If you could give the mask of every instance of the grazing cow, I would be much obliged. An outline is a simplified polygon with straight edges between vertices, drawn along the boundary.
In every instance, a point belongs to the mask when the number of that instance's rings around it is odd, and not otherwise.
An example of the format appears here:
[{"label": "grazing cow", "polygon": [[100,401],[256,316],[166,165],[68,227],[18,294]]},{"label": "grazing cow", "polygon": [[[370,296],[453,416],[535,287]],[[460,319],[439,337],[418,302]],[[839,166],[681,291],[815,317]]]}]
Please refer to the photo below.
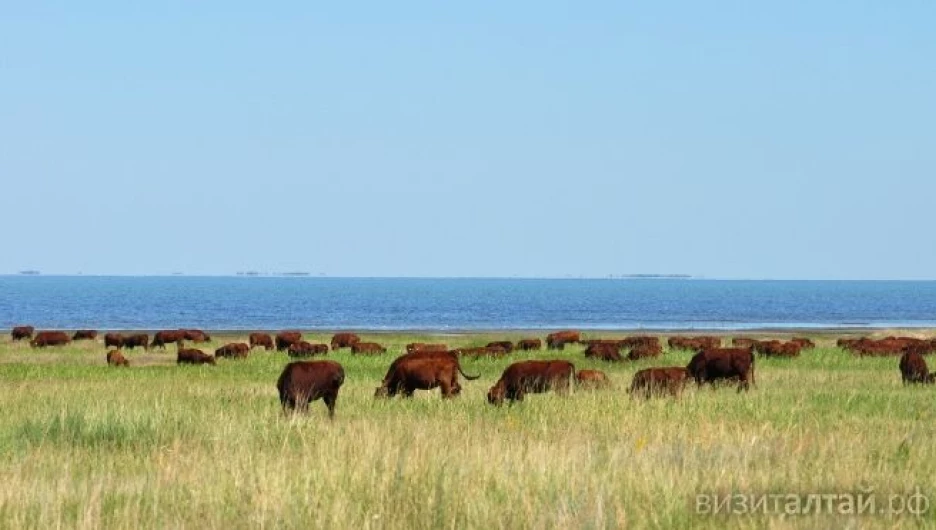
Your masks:
[{"label": "grazing cow", "polygon": [[236,358],[247,358],[250,348],[248,344],[244,343],[229,343],[215,350],[215,357]]},{"label": "grazing cow", "polygon": [[783,357],[790,358],[799,356],[801,347],[798,343],[790,342],[785,343],[777,340],[761,341],[756,342],[753,348],[758,353],[766,357]]},{"label": "grazing cow", "polygon": [[732,346],[738,348],[751,348],[755,346],[759,341],[749,338],[732,338]]},{"label": "grazing cow", "polygon": [[577,331],[566,330],[564,331],[560,331],[549,334],[546,339],[547,349],[554,349],[563,350],[566,344],[576,343],[580,341],[580,333]]},{"label": "grazing cow", "polygon": [[502,346],[498,345],[491,346],[467,348],[459,348],[451,351],[456,355],[461,356],[468,356],[477,358],[482,357],[486,357],[497,358],[505,356],[508,352]]},{"label": "grazing cow", "polygon": [[307,412],[309,403],[321,398],[327,406],[329,418],[333,420],[336,402],[339,391],[345,379],[345,373],[342,366],[336,362],[328,360],[318,361],[297,361],[289,363],[284,369],[277,382],[277,387],[284,414],[290,411]]},{"label": "grazing cow", "polygon": [[634,336],[619,340],[622,348],[629,348],[640,347],[658,349],[662,352],[662,346],[658,337],[652,336]]},{"label": "grazing cow", "polygon": [[902,355],[899,363],[899,367],[904,385],[920,383],[925,384],[930,384],[934,383],[934,375],[929,373],[927,365],[921,354],[915,351],[908,351]]},{"label": "grazing cow", "polygon": [[215,365],[216,361],[214,357],[206,354],[202,351],[198,349],[179,347],[177,354],[177,364],[191,364],[195,365],[206,364]]},{"label": "grazing cow", "polygon": [[58,331],[41,331],[36,333],[35,337],[30,342],[31,347],[42,348],[48,346],[58,346],[68,344],[71,342],[71,338],[64,332]]},{"label": "grazing cow", "polygon": [[159,347],[160,348],[165,349],[166,344],[177,343],[185,339],[185,333],[181,330],[164,330],[162,331],[158,331],[154,334],[151,347],[155,348]]},{"label": "grazing cow", "polygon": [[460,395],[461,387],[458,381],[458,373],[468,380],[475,380],[481,375],[469,376],[463,372],[458,359],[455,355],[448,352],[431,352],[423,351],[401,356],[394,360],[390,366],[380,386],[375,390],[375,397],[392,397],[399,393],[408,398],[413,396],[414,391],[418,389],[430,390],[439,387],[443,399]]},{"label": "grazing cow", "polygon": [[658,357],[663,354],[662,346],[658,343],[652,343],[639,345],[632,347],[627,356],[628,360],[634,361],[646,358]]},{"label": "grazing cow", "polygon": [[811,340],[807,338],[803,337],[793,337],[789,342],[795,343],[799,345],[802,350],[811,349],[815,348],[815,343]]},{"label": "grazing cow", "polygon": [[586,347],[584,354],[586,358],[593,358],[604,361],[613,362],[619,362],[624,360],[619,351],[619,347],[617,343],[593,343]]},{"label": "grazing cow", "polygon": [[290,357],[308,357],[318,355],[326,355],[329,350],[327,344],[313,344],[306,341],[299,341],[288,346],[287,352]]},{"label": "grazing cow", "polygon": [[275,342],[276,350],[281,351],[288,350],[289,346],[302,340],[302,333],[298,331],[282,331],[276,335]]},{"label": "grazing cow", "polygon": [[667,342],[670,349],[679,350],[689,350],[697,352],[707,349],[717,348],[721,347],[721,338],[710,336],[698,336],[696,337],[670,337]]},{"label": "grazing cow", "polygon": [[754,371],[754,361],[753,350],[748,348],[717,348],[703,351],[694,355],[686,367],[689,373],[700,386],[705,383],[712,383],[718,380],[738,380],[738,391],[748,390],[750,385],[755,382]]},{"label": "grazing cow", "polygon": [[684,388],[689,376],[688,369],[681,367],[663,367],[661,368],[649,368],[641,370],[635,373],[630,390],[631,397],[640,396],[648,399],[656,395],[663,395],[667,393],[677,398]]},{"label": "grazing cow", "polygon": [[383,346],[377,343],[371,342],[357,342],[351,346],[351,352],[354,354],[381,354],[386,353],[387,349]]},{"label": "grazing cow", "polygon": [[190,341],[198,343],[206,342],[210,342],[212,338],[208,334],[201,330],[195,329],[184,329],[180,330],[182,334],[184,340]]},{"label": "grazing cow", "polygon": [[27,339],[31,339],[33,334],[35,330],[33,326],[18,326],[11,329],[11,337],[13,341],[15,341]]},{"label": "grazing cow", "polygon": [[108,365],[115,366],[129,366],[129,362],[124,356],[121,351],[117,350],[109,350],[106,355],[106,360]]},{"label": "grazing cow", "polygon": [[272,337],[268,334],[264,333],[250,333],[249,338],[249,343],[251,349],[258,346],[263,348],[268,351],[274,349],[274,345]]},{"label": "grazing cow", "polygon": [[514,344],[510,341],[496,341],[490,342],[485,347],[491,348],[495,348],[499,347],[503,349],[507,353],[512,353],[514,349]]},{"label": "grazing cow", "polygon": [[609,380],[604,372],[597,370],[587,370],[576,371],[575,378],[576,385],[580,388],[587,389],[594,389],[607,388],[610,384]]},{"label": "grazing cow", "polygon": [[72,341],[83,340],[95,340],[99,332],[95,330],[77,330],[72,337]]},{"label": "grazing cow", "polygon": [[501,377],[489,391],[487,396],[489,404],[500,406],[506,398],[511,404],[515,401],[522,401],[526,393],[541,393],[553,390],[562,395],[566,394],[575,373],[575,366],[570,362],[558,359],[549,361],[523,361],[512,364],[506,368]]},{"label": "grazing cow", "polygon": [[351,333],[335,333],[331,340],[331,349],[334,351],[340,348],[351,347],[356,343],[360,342],[361,340],[358,335]]},{"label": "grazing cow", "polygon": [[108,348],[112,347],[116,348],[120,348],[123,343],[123,338],[122,334],[118,333],[105,333],[104,339],[105,347]]},{"label": "grazing cow", "polygon": [[531,339],[522,339],[518,341],[516,349],[524,351],[537,351],[542,349],[542,341],[539,339]]},{"label": "grazing cow", "polygon": [[140,333],[122,337],[120,346],[121,348],[132,349],[136,347],[142,347],[145,349],[149,349],[149,336],[145,333]]},{"label": "grazing cow", "polygon": [[449,351],[447,345],[443,344],[412,343],[406,345],[406,353],[429,352],[445,352]]}]

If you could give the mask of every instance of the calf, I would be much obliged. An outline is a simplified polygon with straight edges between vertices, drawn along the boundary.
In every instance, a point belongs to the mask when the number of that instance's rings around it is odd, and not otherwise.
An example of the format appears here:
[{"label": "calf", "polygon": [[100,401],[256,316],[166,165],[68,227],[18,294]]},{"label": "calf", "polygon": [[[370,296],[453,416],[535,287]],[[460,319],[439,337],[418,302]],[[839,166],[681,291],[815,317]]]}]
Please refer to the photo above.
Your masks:
[{"label": "calf", "polygon": [[111,350],[107,352],[106,357],[107,364],[113,366],[129,366],[129,362],[124,356],[121,351],[117,350]]},{"label": "calf", "polygon": [[597,370],[581,370],[575,373],[575,383],[579,388],[588,389],[597,389],[606,388],[610,386],[609,380],[604,372]]}]

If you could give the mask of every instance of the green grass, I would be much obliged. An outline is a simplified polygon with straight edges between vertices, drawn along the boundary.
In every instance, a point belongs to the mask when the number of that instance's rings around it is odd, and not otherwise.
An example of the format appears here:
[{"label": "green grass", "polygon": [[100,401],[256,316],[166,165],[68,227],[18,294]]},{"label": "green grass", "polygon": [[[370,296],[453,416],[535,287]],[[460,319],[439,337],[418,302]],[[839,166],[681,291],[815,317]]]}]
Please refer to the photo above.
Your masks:
[{"label": "green grass", "polygon": [[[273,528],[290,527],[377,528],[719,528],[852,527],[936,526],[936,507],[922,517],[800,515],[706,516],[693,513],[696,493],[845,493],[870,485],[880,497],[918,487],[936,503],[936,387],[911,388],[901,385],[896,358],[855,358],[822,341],[819,348],[793,360],[756,359],[756,388],[747,394],[690,386],[681,399],[631,400],[626,391],[634,371],[644,367],[687,364],[689,352],[667,352],[663,358],[616,364],[588,361],[577,346],[562,352],[518,353],[502,360],[463,360],[464,370],[482,379],[465,382],[461,397],[443,402],[436,391],[418,393],[414,399],[375,400],[372,396],[391,360],[412,340],[443,341],[454,347],[479,345],[511,334],[439,337],[382,334],[365,337],[389,345],[391,352],[379,357],[352,356],[347,350],[327,356],[344,364],[347,376],[331,423],[320,400],[306,417],[286,418],[281,414],[274,381],[289,360],[285,354],[254,350],[246,361],[219,360],[218,366],[181,367],[174,365],[174,346],[163,352],[125,352],[133,365],[125,369],[105,366],[103,344],[81,343],[58,349],[32,350],[25,344],[0,341],[0,512],[1,528]],[[484,395],[510,361],[532,358],[569,358],[580,368],[598,368],[610,374],[612,390],[529,396],[523,404],[498,408],[488,405]],[[214,348],[234,337],[217,337],[205,350]]]}]

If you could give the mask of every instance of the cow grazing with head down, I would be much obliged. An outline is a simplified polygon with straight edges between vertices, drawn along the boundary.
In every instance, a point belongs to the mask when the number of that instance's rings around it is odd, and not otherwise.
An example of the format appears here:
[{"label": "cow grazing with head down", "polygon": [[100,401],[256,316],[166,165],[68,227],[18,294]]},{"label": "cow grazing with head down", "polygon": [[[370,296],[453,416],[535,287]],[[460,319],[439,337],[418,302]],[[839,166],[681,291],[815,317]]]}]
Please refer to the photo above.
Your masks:
[{"label": "cow grazing with head down", "polygon": [[104,343],[106,348],[114,347],[115,348],[120,348],[123,343],[123,336],[119,333],[106,333],[104,337]]},{"label": "cow grazing with head down", "polygon": [[542,349],[542,341],[539,339],[528,339],[519,340],[516,347],[517,350],[526,351],[537,351]]},{"label": "cow grazing with head down", "polygon": [[180,346],[177,352],[177,364],[187,364],[200,365],[202,364],[215,365],[216,361],[214,357],[205,353],[198,349],[181,347],[181,343],[176,343],[180,345]]},{"label": "cow grazing with head down", "polygon": [[377,343],[371,342],[357,342],[351,346],[351,350],[352,354],[366,354],[373,355],[386,353],[387,349],[383,346]]},{"label": "cow grazing with head down", "polygon": [[413,343],[408,343],[405,348],[407,353],[428,352],[448,352],[449,350],[446,344],[441,344]]},{"label": "cow grazing with head down", "polygon": [[801,350],[811,349],[815,349],[815,343],[808,338],[802,337],[795,337],[791,338],[789,342],[798,344]]},{"label": "cow grazing with head down", "polygon": [[721,347],[721,339],[717,337],[709,336],[683,337],[677,336],[668,338],[667,344],[670,349],[677,350],[689,350],[698,352],[706,349],[717,348]]},{"label": "cow grazing with head down", "polygon": [[277,381],[277,388],[284,414],[292,411],[307,412],[309,403],[318,399],[322,399],[327,407],[329,418],[333,419],[337,399],[339,391],[345,380],[345,373],[342,366],[336,362],[328,360],[318,361],[297,361],[289,363],[284,369]]},{"label": "cow grazing with head down", "polygon": [[512,353],[514,349],[514,344],[510,341],[494,341],[488,343],[485,347],[492,348],[501,348],[507,353]]},{"label": "cow grazing with head down", "polygon": [[212,341],[210,335],[203,331],[198,329],[182,329],[181,332],[184,340],[191,341],[197,343],[208,342]]},{"label": "cow grazing with head down", "polygon": [[59,346],[68,344],[71,342],[71,338],[64,332],[58,331],[41,331],[36,333],[35,337],[31,340],[30,345],[35,348],[42,348],[48,346]]},{"label": "cow grazing with head down", "polygon": [[250,350],[249,344],[243,343],[229,343],[215,350],[215,357],[234,358],[238,358],[240,359],[247,358]]},{"label": "cow grazing with head down", "polygon": [[327,355],[329,350],[327,344],[315,344],[302,340],[292,344],[288,347],[287,352],[290,357],[308,357],[318,355]]},{"label": "cow grazing with head down", "polygon": [[335,333],[331,340],[331,349],[335,351],[341,348],[350,347],[361,341],[360,337],[353,333]]},{"label": "cow grazing with head down", "polygon": [[488,403],[499,406],[506,400],[512,403],[516,401],[522,401],[527,393],[543,393],[552,390],[561,395],[566,394],[575,375],[575,367],[571,362],[560,360],[548,361],[523,361],[512,364],[506,368],[501,377],[488,393]]},{"label": "cow grazing with head down", "polygon": [[643,397],[648,399],[654,396],[668,394],[677,398],[684,388],[689,376],[688,370],[683,367],[659,367],[643,369],[635,373],[630,390],[632,397]]},{"label": "cow grazing with head down", "polygon": [[35,330],[33,326],[18,326],[12,328],[11,333],[11,337],[13,341],[15,341],[27,339],[31,339]]},{"label": "cow grazing with head down", "polygon": [[575,382],[578,388],[594,390],[606,388],[610,386],[610,383],[608,378],[604,372],[597,370],[578,370],[575,375]]},{"label": "cow grazing with head down", "polygon": [[166,344],[177,343],[185,339],[185,333],[181,330],[164,330],[155,332],[152,340],[151,347],[155,348],[159,347],[160,348],[165,349]]},{"label": "cow grazing with head down", "polygon": [[77,330],[72,337],[72,341],[83,340],[95,340],[98,334],[97,330]]},{"label": "cow grazing with head down", "polygon": [[282,331],[276,335],[275,340],[276,351],[286,351],[292,344],[300,342],[302,339],[302,332],[291,330],[289,331]]},{"label": "cow grazing with head down", "polygon": [[617,343],[605,343],[599,342],[588,345],[584,352],[585,358],[592,358],[609,362],[619,362],[624,360],[619,351],[619,347]]},{"label": "cow grazing with head down", "polygon": [[486,346],[482,347],[457,348],[451,351],[458,356],[479,358],[484,357],[497,358],[505,356],[508,352],[502,346]]},{"label": "cow grazing with head down", "polygon": [[106,355],[106,360],[108,365],[115,366],[129,366],[129,362],[123,355],[121,351],[117,350],[109,350]]},{"label": "cow grazing with head down", "polygon": [[120,346],[121,348],[132,349],[136,347],[141,347],[148,350],[149,344],[149,336],[145,333],[139,333],[127,336],[122,336]]},{"label": "cow grazing with head down", "polygon": [[249,343],[251,349],[255,347],[262,347],[268,351],[274,349],[274,345],[272,337],[268,334],[264,333],[250,333],[249,338]]},{"label": "cow grazing with head down", "polygon": [[927,365],[922,355],[915,351],[908,351],[902,355],[899,364],[902,380],[904,384],[934,384],[934,375],[929,373]]},{"label": "cow grazing with head down", "polygon": [[635,361],[646,358],[659,357],[663,352],[662,347],[659,343],[644,344],[635,346],[631,348],[627,356],[627,360]]},{"label": "cow grazing with head down", "polygon": [[781,357],[790,358],[799,356],[801,347],[799,343],[791,342],[783,342],[776,340],[768,341],[756,341],[753,347],[756,352],[766,357]]},{"label": "cow grazing with head down", "polygon": [[693,356],[686,368],[690,376],[694,378],[698,386],[707,383],[711,384],[720,380],[738,381],[738,391],[748,390],[750,385],[755,383],[754,372],[754,358],[752,349],[744,348],[720,348],[702,351]]},{"label": "cow grazing with head down", "polygon": [[554,349],[563,350],[566,344],[573,344],[579,342],[581,338],[579,331],[565,330],[548,334],[546,339],[547,349]]},{"label": "cow grazing with head down", "polygon": [[395,359],[388,369],[381,386],[376,389],[374,397],[392,397],[399,393],[408,398],[413,396],[414,391],[418,389],[429,390],[439,387],[443,398],[451,398],[460,394],[461,387],[458,381],[459,373],[467,380],[475,380],[481,376],[469,376],[463,372],[457,356],[449,352],[434,352],[424,351],[410,354],[406,354]]}]

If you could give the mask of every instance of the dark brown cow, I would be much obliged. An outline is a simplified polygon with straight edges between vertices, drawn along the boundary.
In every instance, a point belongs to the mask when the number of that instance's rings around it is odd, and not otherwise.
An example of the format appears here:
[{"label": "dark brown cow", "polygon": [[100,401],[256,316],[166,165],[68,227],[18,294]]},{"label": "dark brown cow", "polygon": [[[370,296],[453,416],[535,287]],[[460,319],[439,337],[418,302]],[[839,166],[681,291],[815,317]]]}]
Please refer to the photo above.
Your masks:
[{"label": "dark brown cow", "polygon": [[129,362],[123,355],[121,351],[117,350],[109,350],[106,355],[106,360],[108,365],[115,366],[129,366]]},{"label": "dark brown cow", "polygon": [[753,348],[758,341],[754,339],[750,338],[732,338],[732,346],[738,348]]},{"label": "dark brown cow", "polygon": [[215,350],[215,357],[234,358],[247,358],[251,347],[245,343],[229,343]]},{"label": "dark brown cow", "polygon": [[585,389],[595,389],[606,388],[610,386],[609,380],[604,372],[597,370],[581,370],[575,373],[575,380],[577,387]]},{"label": "dark brown cow", "polygon": [[360,342],[361,340],[359,336],[353,333],[335,333],[331,340],[331,349],[334,351],[340,348],[351,347],[356,343]]},{"label": "dark brown cow", "polygon": [[646,358],[658,357],[663,354],[662,346],[658,343],[654,344],[645,344],[632,347],[627,356],[628,360],[634,361]]},{"label": "dark brown cow", "polygon": [[191,364],[195,365],[206,364],[215,365],[216,361],[214,357],[206,354],[202,351],[198,349],[180,347],[177,352],[177,364]]},{"label": "dark brown cow", "polygon": [[36,348],[42,348],[48,346],[57,346],[69,344],[71,342],[71,338],[65,332],[59,331],[41,331],[36,333],[35,337],[31,340],[30,345]]},{"label": "dark brown cow", "polygon": [[33,326],[18,326],[11,329],[11,337],[13,341],[15,341],[27,339],[31,339],[33,334],[35,330]]},{"label": "dark brown cow", "polygon": [[734,380],[739,382],[738,391],[748,390],[750,385],[755,383],[754,370],[754,361],[753,350],[748,348],[720,348],[708,350],[695,354],[686,368],[699,386],[706,383],[711,384],[719,380]]},{"label": "dark brown cow", "polygon": [[147,350],[149,346],[149,336],[145,333],[140,333],[122,337],[120,346],[121,348],[132,349],[136,347],[142,347]]},{"label": "dark brown cow", "polygon": [[212,341],[210,335],[203,331],[198,329],[185,329],[181,330],[184,340],[191,341],[197,343],[208,342]]},{"label": "dark brown cow", "polygon": [[427,352],[448,352],[449,350],[446,344],[411,343],[406,345],[406,353]]},{"label": "dark brown cow", "polygon": [[754,350],[758,353],[766,357],[783,357],[787,358],[798,357],[800,354],[800,346],[798,343],[790,342],[785,343],[777,340],[771,340],[769,341],[759,341],[754,344]]},{"label": "dark brown cow", "polygon": [[287,350],[289,346],[302,340],[302,333],[298,331],[282,331],[276,335],[275,340],[276,351],[282,351]]},{"label": "dark brown cow", "polygon": [[498,382],[490,389],[487,396],[489,404],[500,406],[506,398],[511,404],[516,401],[522,401],[526,393],[542,393],[553,390],[562,395],[567,393],[575,372],[575,367],[571,362],[560,360],[537,361],[523,361],[512,364],[506,368]]},{"label": "dark brown cow", "polygon": [[709,336],[683,337],[670,337],[667,342],[668,348],[676,350],[689,350],[697,352],[707,349],[717,348],[721,347],[721,339],[717,337]]},{"label": "dark brown cow", "polygon": [[414,391],[418,389],[430,390],[439,386],[443,399],[460,395],[461,387],[458,381],[459,373],[468,380],[475,380],[481,376],[470,376],[464,373],[456,356],[448,352],[434,352],[422,351],[398,357],[390,366],[380,386],[375,390],[375,397],[392,397],[399,393],[408,398],[413,396]]},{"label": "dark brown cow", "polygon": [[688,370],[682,367],[645,368],[635,373],[630,390],[632,396],[641,396],[648,399],[654,396],[659,396],[667,393],[677,398],[684,388],[689,376]]},{"label": "dark brown cow", "polygon": [[114,347],[115,348],[120,348],[123,342],[123,338],[122,334],[118,333],[106,333],[104,337],[104,343],[106,348]]},{"label": "dark brown cow", "polygon": [[328,360],[318,361],[297,361],[289,363],[284,369],[277,382],[277,387],[284,414],[290,411],[307,412],[309,403],[321,398],[327,406],[329,418],[333,420],[335,407],[339,391],[345,380],[345,374],[343,368],[339,363]]},{"label": "dark brown cow", "polygon": [[95,330],[77,330],[72,337],[72,341],[83,340],[95,340],[99,332]]},{"label": "dark brown cow", "polygon": [[250,333],[249,338],[249,343],[251,349],[255,347],[262,347],[268,351],[274,349],[274,343],[272,338],[269,334],[263,333],[258,333]]},{"label": "dark brown cow", "polygon": [[542,349],[542,341],[539,339],[522,339],[518,341],[516,349],[524,351],[537,351]]},{"label": "dark brown cow", "polygon": [[934,375],[929,373],[927,365],[922,355],[915,351],[908,351],[902,355],[899,363],[899,367],[904,384],[934,384]]},{"label": "dark brown cow", "polygon": [[795,337],[791,338],[789,342],[795,343],[799,345],[802,350],[810,349],[814,349],[816,345],[813,341],[808,338],[802,337]]},{"label": "dark brown cow", "polygon": [[386,353],[387,349],[378,343],[370,342],[357,342],[351,346],[351,352],[354,354],[381,354]]},{"label": "dark brown cow", "polygon": [[327,344],[315,344],[304,341],[299,341],[288,346],[287,352],[290,357],[308,357],[318,355],[326,355],[329,350]]},{"label": "dark brown cow", "polygon": [[159,347],[160,348],[165,349],[166,344],[177,343],[185,339],[185,333],[181,330],[164,330],[155,332],[152,340],[151,347],[155,348]]},{"label": "dark brown cow", "polygon": [[658,337],[654,336],[642,336],[638,335],[621,339],[620,342],[622,348],[633,348],[638,347],[658,349],[662,352],[662,346]]},{"label": "dark brown cow", "polygon": [[592,358],[604,361],[613,362],[619,362],[624,360],[620,353],[618,343],[593,343],[586,348],[584,354],[586,358]]},{"label": "dark brown cow", "polygon": [[546,339],[547,349],[551,349],[563,350],[566,344],[576,343],[580,341],[580,334],[578,331],[567,330],[563,331],[560,331],[549,334]]},{"label": "dark brown cow", "polygon": [[488,343],[485,347],[491,348],[495,348],[499,347],[503,349],[506,353],[512,353],[514,349],[514,344],[510,341],[494,341]]}]

